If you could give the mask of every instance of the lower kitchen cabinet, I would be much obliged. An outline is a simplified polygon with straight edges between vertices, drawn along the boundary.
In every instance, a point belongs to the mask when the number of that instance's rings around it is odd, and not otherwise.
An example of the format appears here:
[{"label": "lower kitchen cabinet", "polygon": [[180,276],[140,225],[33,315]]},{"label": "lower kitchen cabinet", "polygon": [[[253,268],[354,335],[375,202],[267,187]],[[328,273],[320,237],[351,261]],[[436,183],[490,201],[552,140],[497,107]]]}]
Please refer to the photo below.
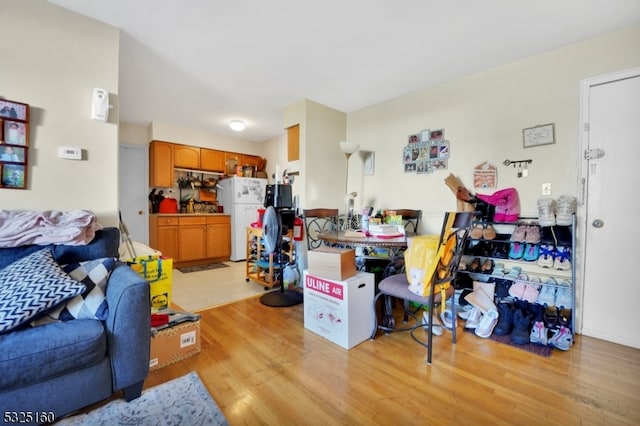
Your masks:
[{"label": "lower kitchen cabinet", "polygon": [[228,261],[231,253],[230,220],[229,215],[199,215],[195,214],[179,215],[159,215],[151,214],[150,219],[150,246],[160,251],[164,256],[171,257],[174,261],[174,266],[191,266],[214,262]]}]

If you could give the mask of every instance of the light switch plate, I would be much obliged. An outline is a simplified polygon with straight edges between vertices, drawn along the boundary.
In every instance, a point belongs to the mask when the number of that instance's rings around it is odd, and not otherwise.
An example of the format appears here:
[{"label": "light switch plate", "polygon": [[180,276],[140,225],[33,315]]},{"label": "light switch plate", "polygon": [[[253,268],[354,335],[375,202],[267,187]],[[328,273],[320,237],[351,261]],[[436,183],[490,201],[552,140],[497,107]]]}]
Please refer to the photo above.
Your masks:
[{"label": "light switch plate", "polygon": [[541,189],[542,196],[543,195],[551,195],[551,183],[543,183]]}]

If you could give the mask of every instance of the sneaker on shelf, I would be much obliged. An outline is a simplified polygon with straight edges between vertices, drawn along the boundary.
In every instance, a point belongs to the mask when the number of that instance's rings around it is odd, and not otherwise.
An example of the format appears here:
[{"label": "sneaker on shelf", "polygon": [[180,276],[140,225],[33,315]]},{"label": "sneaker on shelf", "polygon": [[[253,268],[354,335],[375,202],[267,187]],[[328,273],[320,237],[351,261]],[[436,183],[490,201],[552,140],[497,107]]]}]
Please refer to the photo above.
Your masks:
[{"label": "sneaker on shelf", "polygon": [[475,329],[481,321],[482,317],[481,311],[476,307],[474,307],[468,314],[464,328],[471,329]]},{"label": "sneaker on shelf", "polygon": [[548,345],[567,352],[573,343],[573,337],[570,329],[562,325],[548,341]]},{"label": "sneaker on shelf", "polygon": [[527,228],[526,233],[525,242],[532,244],[536,244],[540,242],[541,234],[540,227],[537,225],[528,225]]},{"label": "sneaker on shelf", "polygon": [[[443,330],[442,326],[433,323],[432,328],[432,333],[437,336],[441,336],[443,334]],[[428,326],[429,322],[429,315],[427,311],[423,311],[422,319],[422,323],[424,326]]]},{"label": "sneaker on shelf", "polygon": [[550,276],[542,287],[537,299],[537,303],[544,306],[550,306],[554,305],[556,297],[556,288],[557,282]]},{"label": "sneaker on shelf", "polygon": [[537,300],[539,295],[541,284],[541,279],[537,276],[530,276],[527,283],[525,283],[525,288],[523,294],[523,299],[531,303],[535,303]]},{"label": "sneaker on shelf", "polygon": [[510,245],[509,258],[512,259],[521,259],[524,253],[525,244],[524,244],[520,242],[512,242]]},{"label": "sneaker on shelf", "polygon": [[536,321],[533,325],[531,331],[529,341],[530,339],[530,343],[535,344],[547,346],[548,342],[548,337],[547,333],[548,331],[543,321]]},{"label": "sneaker on shelf", "polygon": [[572,290],[571,286],[568,281],[561,281],[556,291],[555,306],[559,308],[571,309],[573,308],[572,303]]},{"label": "sneaker on shelf", "polygon": [[556,224],[555,211],[555,200],[548,198],[542,198],[537,200],[538,218],[538,222],[540,226],[552,226]]},{"label": "sneaker on shelf", "polygon": [[554,264],[555,256],[556,252],[553,245],[546,245],[542,244],[544,245],[539,245],[539,255],[537,261],[538,266],[546,268],[553,268]]},{"label": "sneaker on shelf", "polygon": [[569,247],[556,247],[553,268],[559,270],[571,270],[571,253]]},{"label": "sneaker on shelf", "polygon": [[526,237],[526,234],[528,226],[523,224],[520,224],[515,227],[510,238],[510,241],[515,242],[524,242]]},{"label": "sneaker on shelf", "polygon": [[498,313],[498,320],[496,325],[493,331],[494,334],[499,335],[507,335],[512,332],[513,324],[513,305],[510,303],[497,303]]},{"label": "sneaker on shelf", "polygon": [[539,257],[539,245],[535,244],[527,243],[523,252],[523,255],[522,259],[526,261],[533,262],[537,261]]},{"label": "sneaker on shelf", "polygon": [[563,195],[558,198],[556,205],[556,224],[561,225],[567,226],[572,224],[572,216],[576,211],[577,201],[576,197],[565,195]]},{"label": "sneaker on shelf", "polygon": [[515,344],[521,345],[530,343],[529,336],[530,332],[529,329],[531,321],[531,316],[523,310],[517,309],[514,313],[514,328],[511,334],[511,341]]},{"label": "sneaker on shelf", "polygon": [[526,285],[526,281],[528,281],[528,276],[524,273],[520,273],[517,278],[517,281],[514,282],[509,289],[509,295],[516,298],[523,300],[524,298],[524,294]]},{"label": "sneaker on shelf", "polygon": [[492,309],[482,316],[481,321],[475,329],[475,334],[479,337],[484,338],[488,338],[492,333],[497,323],[498,319],[498,312]]}]

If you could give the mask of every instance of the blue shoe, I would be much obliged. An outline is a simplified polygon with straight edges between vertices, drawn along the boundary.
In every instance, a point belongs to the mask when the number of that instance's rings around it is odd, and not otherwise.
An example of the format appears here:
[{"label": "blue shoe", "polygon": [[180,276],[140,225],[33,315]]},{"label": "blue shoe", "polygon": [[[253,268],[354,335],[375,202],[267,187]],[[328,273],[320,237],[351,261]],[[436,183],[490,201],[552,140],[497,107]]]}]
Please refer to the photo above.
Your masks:
[{"label": "blue shoe", "polygon": [[520,259],[523,257],[525,245],[519,242],[512,242],[510,246],[509,258],[512,259]]},{"label": "blue shoe", "polygon": [[526,244],[523,255],[523,260],[533,262],[538,260],[540,253],[539,246],[536,244]]}]

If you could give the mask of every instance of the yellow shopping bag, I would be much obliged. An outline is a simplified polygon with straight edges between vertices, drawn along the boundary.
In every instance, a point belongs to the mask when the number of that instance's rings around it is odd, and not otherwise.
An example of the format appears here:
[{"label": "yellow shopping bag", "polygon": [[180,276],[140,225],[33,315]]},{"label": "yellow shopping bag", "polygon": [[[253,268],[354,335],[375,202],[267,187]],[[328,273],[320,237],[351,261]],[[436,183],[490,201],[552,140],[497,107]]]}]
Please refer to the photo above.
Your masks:
[{"label": "yellow shopping bag", "polygon": [[[443,279],[447,273],[447,269],[453,257],[457,240],[456,235],[451,233],[451,228],[453,221],[453,216],[446,225],[442,242],[440,235],[425,235],[412,238],[410,246],[405,252],[405,269],[410,291],[415,294],[422,297],[429,297],[431,290],[431,285],[435,279]],[[443,300],[445,300],[446,291],[451,285],[450,281],[446,281],[435,285],[434,293],[440,292]],[[444,311],[444,302],[441,307]]]},{"label": "yellow shopping bag", "polygon": [[149,256],[139,256],[128,261],[129,266],[150,284],[150,304],[152,309],[169,308],[171,297],[172,271],[172,259],[157,255],[151,255]]}]

